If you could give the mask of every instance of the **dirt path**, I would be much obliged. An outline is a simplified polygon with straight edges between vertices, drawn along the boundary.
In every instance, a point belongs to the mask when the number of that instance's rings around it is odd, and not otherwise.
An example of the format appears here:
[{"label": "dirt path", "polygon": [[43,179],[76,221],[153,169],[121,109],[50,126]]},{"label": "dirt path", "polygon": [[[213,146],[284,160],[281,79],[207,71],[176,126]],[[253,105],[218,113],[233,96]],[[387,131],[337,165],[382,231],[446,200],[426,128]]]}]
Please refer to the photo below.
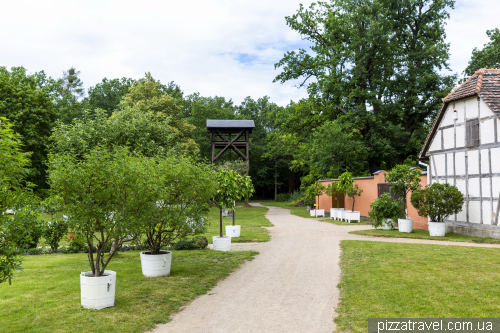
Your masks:
[{"label": "dirt path", "polygon": [[366,225],[348,226],[341,226],[291,215],[288,209],[270,207],[266,216],[274,226],[269,228],[272,238],[271,242],[232,244],[232,250],[255,250],[261,253],[252,261],[248,262],[222,281],[207,294],[199,297],[174,316],[170,323],[158,326],[153,332],[157,333],[174,332],[212,332],[332,332],[336,328],[333,320],[339,294],[337,287],[340,277],[339,259],[340,253],[340,241],[344,239],[465,246],[490,247],[500,247],[494,244],[479,244],[411,239],[379,238],[349,234],[348,231],[372,228]]}]

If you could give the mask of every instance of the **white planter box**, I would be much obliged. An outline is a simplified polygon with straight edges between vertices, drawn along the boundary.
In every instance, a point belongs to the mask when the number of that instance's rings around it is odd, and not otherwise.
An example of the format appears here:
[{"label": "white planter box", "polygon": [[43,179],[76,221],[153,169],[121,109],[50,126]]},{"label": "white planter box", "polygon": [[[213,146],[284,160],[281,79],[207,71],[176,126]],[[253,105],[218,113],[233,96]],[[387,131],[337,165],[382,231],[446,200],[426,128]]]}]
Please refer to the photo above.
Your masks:
[{"label": "white planter box", "polygon": [[222,215],[223,217],[227,217],[228,213],[228,210],[224,209],[222,211]]},{"label": "white planter box", "polygon": [[398,219],[398,224],[399,230],[400,232],[411,233],[413,230],[413,220],[411,219]]},{"label": "white planter box", "polygon": [[226,234],[226,236],[233,237],[240,237],[241,226],[239,225],[234,225],[236,226],[228,225],[230,226],[225,226]]},{"label": "white planter box", "polygon": [[104,270],[105,275],[100,277],[92,277],[92,271],[80,273],[81,297],[81,304],[84,308],[97,310],[114,306],[115,302],[116,271]]},{"label": "white planter box", "polygon": [[336,214],[338,209],[336,208],[331,208],[330,211],[330,219],[336,219]]},{"label": "white planter box", "polygon": [[171,262],[172,254],[170,251],[160,251],[160,254],[152,255],[149,251],[145,251],[140,253],[142,272],[144,276],[149,277],[166,276],[170,275]]},{"label": "white planter box", "polygon": [[385,230],[392,230],[393,228],[393,220],[391,219],[386,219],[386,220],[382,222],[382,229]]},{"label": "white planter box", "polygon": [[347,213],[351,212],[351,210],[346,210],[344,209],[340,211],[340,218],[338,219],[342,220],[346,220]]},{"label": "white planter box", "polygon": [[316,209],[314,210],[310,210],[310,216],[315,217],[320,217],[320,216],[324,217],[325,215],[324,209]]},{"label": "white planter box", "polygon": [[226,236],[224,237],[217,236],[213,236],[213,250],[222,251],[230,251],[231,245],[231,237]]},{"label": "white planter box", "polygon": [[360,212],[354,211],[350,211],[345,213],[345,218],[348,223],[351,223],[351,221],[360,221]]},{"label": "white planter box", "polygon": [[446,233],[446,224],[443,222],[428,222],[428,225],[429,235],[435,237],[444,237]]}]

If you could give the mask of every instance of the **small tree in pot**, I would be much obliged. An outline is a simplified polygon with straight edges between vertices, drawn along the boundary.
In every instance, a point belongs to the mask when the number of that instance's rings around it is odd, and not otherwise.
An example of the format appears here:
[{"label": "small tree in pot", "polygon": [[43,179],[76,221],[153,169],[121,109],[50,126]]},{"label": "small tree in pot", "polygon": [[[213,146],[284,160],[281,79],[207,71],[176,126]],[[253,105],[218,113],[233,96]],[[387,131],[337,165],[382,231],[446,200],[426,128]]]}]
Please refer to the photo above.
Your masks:
[{"label": "small tree in pot", "polygon": [[412,193],[411,200],[412,205],[418,210],[419,216],[426,217],[430,217],[431,222],[428,223],[429,227],[430,236],[445,236],[446,228],[444,220],[447,216],[459,213],[462,209],[464,201],[463,194],[454,186],[446,183],[446,184],[433,183],[433,184],[426,188],[417,190]]},{"label": "small tree in pot", "polygon": [[[312,184],[308,187],[307,188],[305,192],[306,197],[312,199],[312,202],[316,202],[316,198],[317,198],[318,206],[317,204],[317,209],[319,209],[319,196],[323,194],[324,193],[326,189],[324,185],[318,181]],[[315,217],[316,215],[316,206],[315,208]]]},{"label": "small tree in pot", "polygon": [[373,202],[370,205],[371,210],[368,213],[371,221],[371,225],[375,228],[382,226],[384,230],[390,229],[394,229],[394,221],[399,218],[402,214],[400,203],[394,200],[389,193],[384,193],[378,198]]},{"label": "small tree in pot", "polygon": [[206,232],[205,219],[210,208],[209,203],[216,186],[214,173],[209,166],[194,162],[190,157],[174,156],[163,158],[156,158],[151,170],[149,181],[145,185],[148,199],[141,211],[139,232],[146,235],[146,241],[149,251],[141,252],[141,261],[143,274],[148,277],[159,276],[165,276],[170,274],[171,252],[160,250],[164,246],[168,246],[189,236]]},{"label": "small tree in pot", "polygon": [[407,194],[417,190],[420,188],[420,178],[421,172],[418,168],[413,168],[408,165],[401,164],[403,165],[397,165],[386,174],[385,177],[386,182],[390,184],[391,189],[398,197],[402,199],[401,203],[404,210],[404,218],[398,220],[399,231],[410,233],[413,229],[413,220],[408,218],[407,211]]},{"label": "small tree in pot", "polygon": [[230,209],[234,209],[235,201],[243,198],[247,195],[251,195],[254,191],[253,185],[249,176],[240,176],[236,171],[220,169],[215,173],[216,179],[216,188],[215,193],[212,198],[212,201],[219,210],[220,212],[220,232],[219,236],[213,236],[213,250],[230,251],[231,237],[223,237],[222,210],[225,208]]}]

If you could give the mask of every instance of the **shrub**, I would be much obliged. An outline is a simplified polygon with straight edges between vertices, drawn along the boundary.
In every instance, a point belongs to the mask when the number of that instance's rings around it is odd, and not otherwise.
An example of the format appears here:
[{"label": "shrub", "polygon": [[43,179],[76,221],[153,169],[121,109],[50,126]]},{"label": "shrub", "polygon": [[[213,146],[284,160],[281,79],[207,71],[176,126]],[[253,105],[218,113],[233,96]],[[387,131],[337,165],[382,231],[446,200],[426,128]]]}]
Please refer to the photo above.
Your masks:
[{"label": "shrub", "polygon": [[395,221],[402,216],[401,206],[399,202],[394,200],[389,193],[384,193],[372,203],[370,205],[371,209],[368,213],[371,220],[371,225],[376,228],[382,225],[383,222],[388,219]]},{"label": "shrub", "polygon": [[205,249],[208,245],[208,241],[206,237],[202,236],[197,236],[191,239],[185,239],[180,241],[176,243],[173,247],[174,250],[192,250]]},{"label": "shrub", "polygon": [[67,230],[68,228],[66,222],[61,220],[61,221],[54,220],[52,221],[48,221],[46,226],[43,229],[42,233],[47,242],[50,246],[53,251],[57,252],[59,245],[60,240],[67,234]]},{"label": "shrub", "polygon": [[432,222],[443,222],[445,217],[451,215],[459,213],[462,209],[464,201],[463,195],[454,185],[434,183],[425,189],[416,190],[416,191],[412,193],[411,200],[412,205],[418,210],[418,214],[423,217],[430,217]]},{"label": "shrub", "polygon": [[279,202],[285,202],[289,200],[291,195],[286,193],[281,193],[283,194],[278,194],[276,197],[276,201]]},{"label": "shrub", "polygon": [[301,191],[296,190],[291,193],[289,198],[288,201],[293,202],[291,201],[299,200],[303,197],[304,193]]},{"label": "shrub", "polygon": [[43,222],[38,220],[38,213],[33,206],[28,205],[23,207],[16,209],[16,214],[10,218],[5,219],[4,229],[10,240],[18,247],[24,250],[31,248],[36,248],[42,235],[43,227]]},{"label": "shrub", "polygon": [[39,248],[29,248],[28,250],[27,248],[26,254],[31,255],[38,255],[43,254],[43,249]]},{"label": "shrub", "polygon": [[384,176],[387,183],[389,183],[391,188],[395,195],[403,199],[401,203],[405,211],[405,218],[408,218],[406,210],[407,200],[407,194],[415,191],[420,188],[420,179],[421,171],[418,169],[412,169],[409,165],[397,165],[393,168]]},{"label": "shrub", "polygon": [[204,236],[196,236],[193,238],[193,242],[197,248],[198,249],[203,249],[207,248],[208,244],[208,241],[206,237]]}]

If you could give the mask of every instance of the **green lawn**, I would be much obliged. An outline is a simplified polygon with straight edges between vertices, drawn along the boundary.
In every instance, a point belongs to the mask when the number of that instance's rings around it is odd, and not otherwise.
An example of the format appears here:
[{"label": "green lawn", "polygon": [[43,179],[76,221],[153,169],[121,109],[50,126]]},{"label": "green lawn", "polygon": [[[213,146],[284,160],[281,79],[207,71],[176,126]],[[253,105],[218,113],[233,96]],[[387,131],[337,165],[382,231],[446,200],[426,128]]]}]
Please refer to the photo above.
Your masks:
[{"label": "green lawn", "polygon": [[342,254],[340,263],[343,274],[339,285],[341,301],[337,309],[339,316],[334,320],[337,324],[337,332],[367,332],[367,318],[495,318],[500,312],[500,249],[434,245],[390,243],[363,241],[341,241]]},{"label": "green lawn", "polygon": [[320,222],[325,222],[334,224],[339,225],[344,225],[348,226],[357,225],[369,225],[371,224],[367,221],[361,221],[357,222],[349,223],[343,221],[330,219],[323,219],[325,220],[320,220]]},{"label": "green lawn", "polygon": [[267,206],[278,207],[286,209],[289,209],[291,214],[301,217],[306,218],[313,218],[315,217],[311,217],[309,211],[307,211],[306,207],[296,207],[287,202],[264,201],[263,201],[259,201],[262,205]]},{"label": "green lawn", "polygon": [[391,230],[371,229],[368,230],[364,230],[352,231],[349,233],[368,236],[379,237],[411,238],[416,239],[425,239],[445,241],[468,242],[489,243],[496,244],[500,244],[500,240],[496,239],[475,237],[457,234],[448,233],[445,237],[433,237],[429,236],[428,230],[414,229],[412,233],[404,233],[397,230]]},{"label": "green lawn", "polygon": [[[232,243],[241,242],[263,242],[271,240],[268,230],[262,227],[271,227],[273,226],[265,216],[269,208],[261,207],[241,207],[237,206],[235,210],[235,225],[241,225],[241,236],[236,238],[232,238]],[[219,236],[219,223],[220,219],[219,214],[219,210],[213,207],[208,215],[210,224],[207,233],[203,235],[206,236],[209,242],[212,243],[212,236]],[[223,217],[223,232],[225,236],[225,225],[232,225],[232,220],[225,217]]]},{"label": "green lawn", "polygon": [[89,270],[86,254],[63,254],[32,256],[25,256],[23,264],[24,271],[17,273],[12,284],[4,283],[0,284],[0,332],[86,332],[142,332],[152,329],[156,323],[164,323],[169,321],[169,316],[196,296],[204,294],[221,279],[226,277],[246,260],[251,260],[257,252],[248,251],[242,252],[205,251],[173,251],[171,275],[167,277],[147,278],[142,275],[140,263],[139,252],[130,252],[118,253],[113,259],[108,268],[117,271],[116,306],[98,311],[83,309],[80,304],[80,287],[79,276],[80,272]]}]

